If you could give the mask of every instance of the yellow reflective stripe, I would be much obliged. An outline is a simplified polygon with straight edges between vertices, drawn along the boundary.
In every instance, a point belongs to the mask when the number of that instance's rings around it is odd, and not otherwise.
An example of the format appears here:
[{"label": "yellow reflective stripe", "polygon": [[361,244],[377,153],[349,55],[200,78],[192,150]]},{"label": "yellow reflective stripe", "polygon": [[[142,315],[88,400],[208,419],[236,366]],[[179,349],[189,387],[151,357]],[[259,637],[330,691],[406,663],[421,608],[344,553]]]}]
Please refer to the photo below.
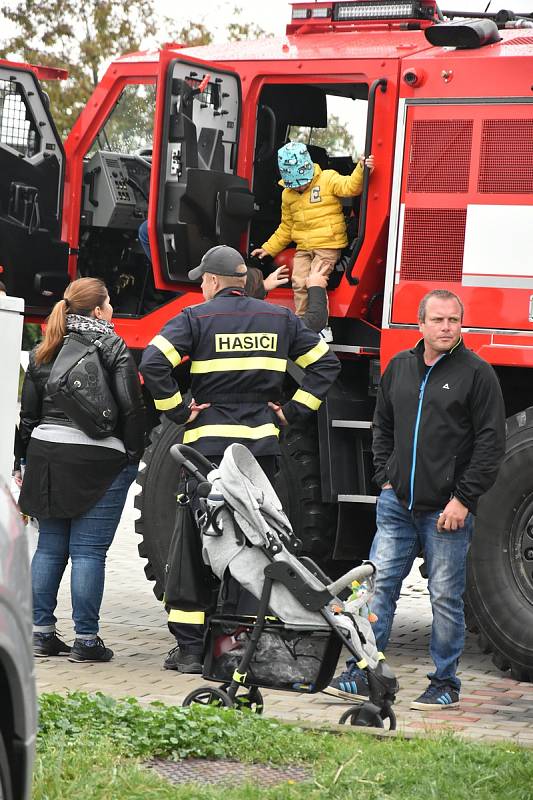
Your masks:
[{"label": "yellow reflective stripe", "polygon": [[319,340],[321,341],[306,353],[296,359],[295,363],[300,367],[305,368],[314,363],[329,352],[329,345],[323,340]]},{"label": "yellow reflective stripe", "polygon": [[322,402],[321,400],[310,393],[300,389],[297,390],[292,399],[306,406],[312,410],[316,411],[320,406]]},{"label": "yellow reflective stripe", "polygon": [[225,425],[221,424],[205,425],[185,432],[183,439],[184,444],[194,442],[203,437],[226,437],[235,439],[242,438],[257,440],[269,436],[279,436],[279,429],[272,423],[268,423],[257,427],[251,427],[243,425]]},{"label": "yellow reflective stripe", "polygon": [[356,666],[360,669],[364,669],[368,667],[368,662],[364,658],[357,662],[356,661]]},{"label": "yellow reflective stripe", "polygon": [[172,622],[203,625],[205,622],[205,612],[200,611],[188,612],[175,609],[171,609],[168,616],[168,622]]},{"label": "yellow reflective stripe", "polygon": [[247,675],[246,671],[245,673],[241,673],[236,670],[235,670],[232,677],[234,681],[240,684],[244,684],[246,680]]},{"label": "yellow reflective stripe", "polygon": [[171,342],[161,335],[156,335],[148,344],[154,346],[161,351],[164,356],[169,360],[173,367],[176,367],[181,361],[181,357],[174,347]]},{"label": "yellow reflective stripe", "polygon": [[178,390],[172,397],[161,399],[154,399],[155,408],[161,411],[167,411],[172,409],[176,407],[182,403],[182,397],[180,392]]},{"label": "yellow reflective stripe", "polygon": [[285,359],[258,356],[256,357],[231,357],[198,361],[191,361],[191,373],[196,374],[223,371],[241,371],[258,369],[262,369],[280,372],[285,372],[287,363]]},{"label": "yellow reflective stripe", "polygon": [[377,660],[380,661],[385,660],[385,657],[383,653],[382,652],[378,652],[377,656]]}]

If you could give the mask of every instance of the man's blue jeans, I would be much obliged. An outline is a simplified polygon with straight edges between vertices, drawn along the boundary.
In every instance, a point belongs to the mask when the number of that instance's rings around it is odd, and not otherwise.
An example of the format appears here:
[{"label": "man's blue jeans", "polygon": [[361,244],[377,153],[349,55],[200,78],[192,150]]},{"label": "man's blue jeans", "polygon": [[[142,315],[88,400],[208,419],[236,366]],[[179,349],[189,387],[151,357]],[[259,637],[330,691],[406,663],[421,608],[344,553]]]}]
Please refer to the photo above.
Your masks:
[{"label": "man's blue jeans", "polygon": [[146,220],[139,226],[138,233],[138,238],[141,245],[150,263],[152,262],[151,254],[149,237],[148,232],[148,221]]},{"label": "man's blue jeans", "polygon": [[54,614],[60,583],[69,558],[72,562],[71,577],[71,595],[75,633],[79,636],[89,636],[98,634],[99,613],[103,595],[106,554],[113,540],[124,506],[128,490],[137,473],[138,465],[131,464],[122,470],[102,498],[84,514],[71,519],[50,518],[40,521],[38,544],[32,563],[33,612],[34,632],[50,632],[55,630],[56,618]]},{"label": "man's blue jeans", "polygon": [[370,558],[376,565],[378,571],[375,595],[371,606],[378,618],[374,628],[378,649],[386,650],[402,582],[409,573],[416,557],[423,549],[428,573],[428,585],[433,615],[430,651],[436,670],[427,677],[434,683],[442,685],[446,684],[460,690],[460,681],[456,675],[458,662],[463,650],[465,633],[463,595],[465,587],[466,559],[471,539],[473,524],[472,514],[468,514],[463,528],[453,532],[437,532],[436,522],[442,509],[432,512],[409,512],[399,501],[393,489],[384,489],[377,501],[377,530],[371,549]]}]

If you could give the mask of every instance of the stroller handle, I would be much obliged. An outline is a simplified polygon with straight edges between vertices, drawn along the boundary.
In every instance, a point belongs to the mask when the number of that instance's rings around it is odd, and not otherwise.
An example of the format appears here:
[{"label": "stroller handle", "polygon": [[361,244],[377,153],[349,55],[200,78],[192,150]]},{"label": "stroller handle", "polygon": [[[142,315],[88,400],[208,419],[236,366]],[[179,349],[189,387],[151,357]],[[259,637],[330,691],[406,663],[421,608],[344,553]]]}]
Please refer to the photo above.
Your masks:
[{"label": "stroller handle", "polygon": [[170,453],[173,459],[191,475],[195,477],[200,482],[207,480],[207,473],[213,470],[215,467],[207,458],[193,448],[189,446],[181,444],[175,444],[170,449]]},{"label": "stroller handle", "polygon": [[338,579],[326,587],[329,593],[334,596],[344,588],[350,586],[353,581],[359,581],[359,582],[372,575],[376,572],[376,567],[372,562],[367,561],[359,566],[354,568]]}]

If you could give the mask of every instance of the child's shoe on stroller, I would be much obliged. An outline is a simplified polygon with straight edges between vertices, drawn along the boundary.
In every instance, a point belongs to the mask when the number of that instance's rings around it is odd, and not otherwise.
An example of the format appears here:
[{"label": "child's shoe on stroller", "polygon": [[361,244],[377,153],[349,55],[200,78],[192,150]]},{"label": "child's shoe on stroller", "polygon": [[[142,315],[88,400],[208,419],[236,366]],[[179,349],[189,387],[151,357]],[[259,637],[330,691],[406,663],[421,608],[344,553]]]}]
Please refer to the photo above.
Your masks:
[{"label": "child's shoe on stroller", "polygon": [[170,650],[164,662],[163,669],[173,670],[187,674],[202,674],[202,652],[196,651],[183,646],[178,645]]},{"label": "child's shoe on stroller", "polygon": [[354,659],[347,660],[347,668],[339,675],[333,679],[329,685],[323,691],[323,693],[342,698],[351,701],[355,700],[366,701],[369,697],[369,689],[367,677],[365,672],[357,667]]}]

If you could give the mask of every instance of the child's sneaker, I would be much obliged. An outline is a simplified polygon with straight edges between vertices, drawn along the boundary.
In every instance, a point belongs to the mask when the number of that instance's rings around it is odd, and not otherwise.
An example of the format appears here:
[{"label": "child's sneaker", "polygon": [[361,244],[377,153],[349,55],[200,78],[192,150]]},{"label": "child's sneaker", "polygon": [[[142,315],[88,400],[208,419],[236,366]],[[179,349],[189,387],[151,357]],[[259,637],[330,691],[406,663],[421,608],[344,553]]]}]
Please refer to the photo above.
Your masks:
[{"label": "child's sneaker", "polygon": [[327,343],[332,343],[333,341],[333,334],[331,328],[328,326],[324,328],[319,332],[319,336]]},{"label": "child's sneaker", "polygon": [[332,680],[330,684],[323,691],[323,693],[349,700],[350,701],[355,700],[366,701],[369,697],[369,690],[367,677],[365,672],[357,667],[354,662],[348,661],[346,670]]},{"label": "child's sneaker", "polygon": [[56,631],[46,633],[38,632],[33,633],[33,652],[35,657],[50,657],[68,654],[71,652],[71,647],[65,644],[59,637]]},{"label": "child's sneaker", "polygon": [[458,690],[448,685],[437,685],[432,683],[415,701],[411,702],[410,708],[423,710],[432,709],[451,708],[459,706],[460,699]]},{"label": "child's sneaker", "polygon": [[75,639],[68,660],[74,662],[107,662],[111,660],[114,654],[112,650],[106,647],[100,637],[97,636],[90,640]]}]

